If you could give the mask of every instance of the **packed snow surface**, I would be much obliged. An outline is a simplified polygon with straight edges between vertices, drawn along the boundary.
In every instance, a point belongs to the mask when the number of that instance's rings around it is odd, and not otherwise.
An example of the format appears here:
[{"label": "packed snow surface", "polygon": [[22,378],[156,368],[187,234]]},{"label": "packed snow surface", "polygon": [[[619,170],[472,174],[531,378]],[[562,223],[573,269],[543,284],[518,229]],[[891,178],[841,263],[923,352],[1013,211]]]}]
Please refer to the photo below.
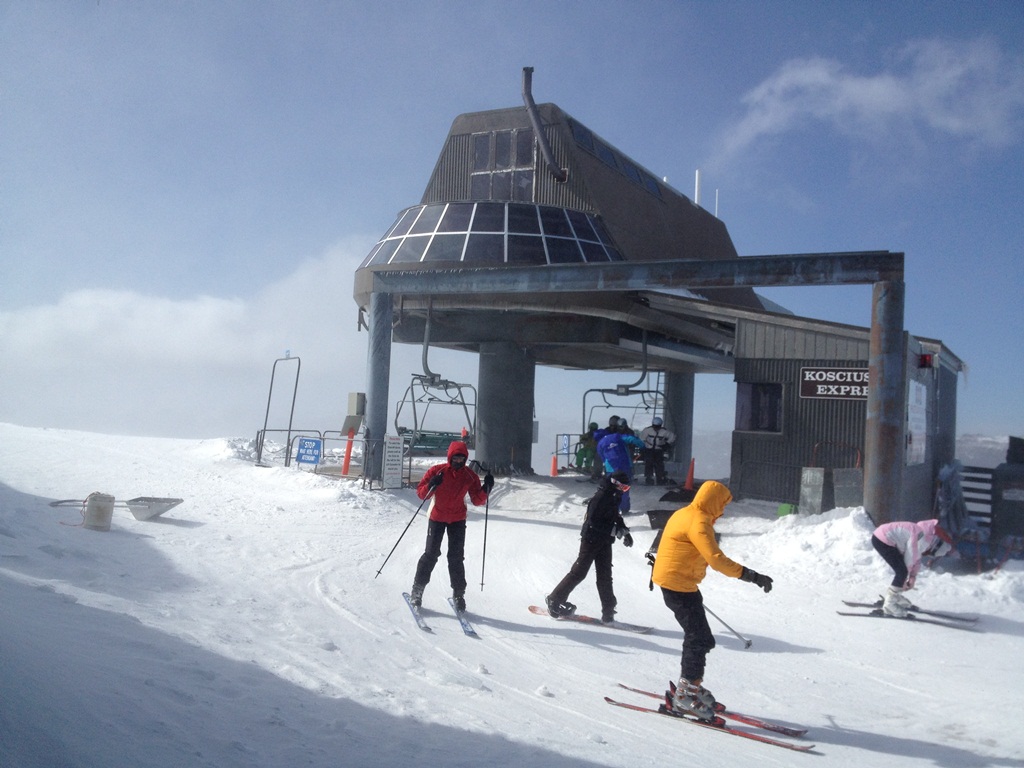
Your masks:
[{"label": "packed snow surface", "polygon": [[[1024,733],[1018,721],[1024,699],[1024,568],[1018,559],[980,575],[973,563],[949,558],[924,571],[911,597],[925,608],[980,614],[977,633],[894,620],[839,617],[842,599],[872,600],[886,587],[891,573],[870,546],[871,523],[862,509],[840,509],[814,517],[777,516],[776,504],[733,502],[718,525],[723,549],[733,559],[775,579],[772,593],[710,571],[702,586],[706,605],[751,645],[750,649],[712,616],[718,646],[709,656],[705,685],[735,710],[807,727],[816,752],[806,755],[606,704],[606,695],[643,705],[654,701],[617,688],[618,681],[658,691],[678,675],[681,633],[650,580],[644,553],[654,536],[644,511],[676,506],[659,500],[665,489],[634,486],[633,548],[615,544],[615,584],[621,620],[654,627],[646,636],[553,620],[528,613],[562,577],[577,553],[579,522],[593,486],[573,476],[499,478],[487,508],[471,508],[467,541],[468,605],[479,638],[465,637],[445,601],[450,592],[443,557],[425,594],[425,615],[433,633],[418,630],[402,598],[423,545],[425,519],[413,490],[380,491],[294,467],[258,467],[237,450],[238,441],[122,437],[0,424],[0,765],[4,768],[120,768],[359,766],[744,766],[1024,766]],[[81,500],[97,490],[123,501],[141,496],[182,498],[185,502],[153,520],[140,521],[119,504],[108,532],[84,528],[80,506],[51,507],[51,500]],[[600,611],[592,574],[571,596],[583,614]]]}]

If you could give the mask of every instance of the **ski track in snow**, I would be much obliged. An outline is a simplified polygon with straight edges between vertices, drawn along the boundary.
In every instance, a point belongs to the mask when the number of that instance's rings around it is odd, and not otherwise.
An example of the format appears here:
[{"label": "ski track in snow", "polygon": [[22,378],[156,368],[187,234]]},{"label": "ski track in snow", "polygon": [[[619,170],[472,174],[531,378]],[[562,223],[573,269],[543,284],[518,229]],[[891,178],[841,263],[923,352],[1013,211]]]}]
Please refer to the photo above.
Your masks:
[{"label": "ski track in snow", "polygon": [[[426,509],[417,515],[387,565],[381,565],[420,503],[412,489],[380,492],[294,468],[260,468],[235,456],[231,441],[121,437],[0,425],[0,604],[5,605],[0,657],[12,660],[0,676],[9,703],[0,702],[0,735],[22,768],[51,765],[55,754],[78,766],[178,766],[376,765],[398,761],[438,765],[664,766],[666,758],[707,767],[746,765],[789,766],[817,758],[611,707],[601,701],[620,681],[657,691],[678,675],[681,634],[657,591],[648,591],[649,568],[643,556],[654,536],[645,515],[629,515],[635,547],[615,546],[615,582],[621,620],[655,627],[647,636],[554,621],[528,613],[565,574],[577,553],[580,519],[593,486],[573,477],[499,478],[487,512],[486,571],[481,575],[485,509],[471,507],[467,538],[468,612],[480,638],[465,637],[451,608],[443,554],[424,596],[424,614],[434,633],[418,630],[403,600],[424,543]],[[772,594],[710,571],[702,587],[708,607],[754,643],[749,650],[709,615],[719,646],[709,655],[706,683],[722,701],[740,711],[811,729],[807,737],[836,766],[1024,766],[1024,738],[1004,716],[992,717],[992,702],[1020,703],[1024,683],[1024,567],[1012,560],[996,575],[942,566],[922,574],[914,599],[928,608],[979,611],[982,635],[893,622],[856,622],[834,615],[842,599],[873,599],[888,581],[887,568],[869,547],[870,522],[859,508],[808,518],[775,518],[775,504],[737,501],[718,524],[726,554],[776,579]],[[47,506],[54,499],[83,498],[96,489],[123,500],[138,496],[175,496],[186,501],[155,521],[140,522],[118,507],[109,533],[83,530],[78,508]],[[633,490],[634,510],[674,507],[658,499],[665,490],[638,485]],[[584,613],[600,610],[592,573],[571,596]]]}]

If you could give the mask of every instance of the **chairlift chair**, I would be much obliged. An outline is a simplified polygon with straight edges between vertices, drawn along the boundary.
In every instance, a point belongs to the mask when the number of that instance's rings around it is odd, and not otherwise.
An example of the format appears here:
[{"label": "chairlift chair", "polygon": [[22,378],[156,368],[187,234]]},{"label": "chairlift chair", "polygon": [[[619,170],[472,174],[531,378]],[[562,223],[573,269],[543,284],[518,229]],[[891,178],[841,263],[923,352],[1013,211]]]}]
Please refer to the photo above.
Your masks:
[{"label": "chairlift chair", "polygon": [[[476,390],[472,385],[443,379],[435,374],[413,374],[409,385],[401,401],[397,404],[394,424],[397,432],[405,440],[407,456],[445,456],[450,443],[455,440],[463,440],[471,450],[475,445],[475,424]],[[454,406],[461,408],[465,421],[458,431],[432,430],[423,428],[432,405]],[[398,424],[407,404],[412,417],[411,427]],[[471,391],[471,402],[467,402],[465,390]]]}]

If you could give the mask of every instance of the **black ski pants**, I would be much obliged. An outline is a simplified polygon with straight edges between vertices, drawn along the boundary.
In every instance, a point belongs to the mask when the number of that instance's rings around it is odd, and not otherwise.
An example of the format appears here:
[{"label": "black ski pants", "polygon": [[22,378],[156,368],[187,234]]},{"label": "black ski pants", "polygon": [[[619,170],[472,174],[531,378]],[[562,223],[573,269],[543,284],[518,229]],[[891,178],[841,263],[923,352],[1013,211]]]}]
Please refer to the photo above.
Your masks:
[{"label": "black ski pants", "polygon": [[440,556],[443,537],[447,534],[448,540],[447,559],[450,582],[454,594],[464,594],[467,585],[464,560],[466,529],[466,520],[451,523],[429,520],[428,523],[425,549],[418,562],[414,580],[415,584],[423,586],[429,583],[432,572]]},{"label": "black ski pants", "polygon": [[665,480],[664,449],[660,448],[648,448],[644,450],[644,459],[645,481],[655,480],[658,484],[662,484]]},{"label": "black ski pants", "polygon": [[891,584],[893,587],[902,588],[905,586],[909,573],[902,553],[895,547],[881,540],[877,536],[872,536],[872,543],[874,548],[878,553],[894,571],[894,577]]},{"label": "black ski pants", "polygon": [[663,599],[666,605],[673,613],[684,633],[681,658],[681,677],[691,682],[703,681],[707,653],[715,647],[716,643],[708,623],[701,593],[697,591],[693,592],[679,592],[662,588]]},{"label": "black ski pants", "polygon": [[593,542],[585,538],[581,538],[579,554],[569,571],[549,595],[552,601],[560,603],[566,602],[570,594],[585,578],[593,565],[595,569],[598,593],[601,603],[603,616],[608,616],[613,612],[617,604],[613,589],[612,568],[612,551],[613,541],[609,536],[606,541]]}]

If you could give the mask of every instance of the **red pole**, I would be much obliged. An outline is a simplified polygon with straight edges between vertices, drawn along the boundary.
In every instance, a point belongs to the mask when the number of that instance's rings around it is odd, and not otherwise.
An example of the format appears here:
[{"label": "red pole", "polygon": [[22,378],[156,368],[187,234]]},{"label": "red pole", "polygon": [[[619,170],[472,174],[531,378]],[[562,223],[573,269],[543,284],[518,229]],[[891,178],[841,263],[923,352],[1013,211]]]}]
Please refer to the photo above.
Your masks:
[{"label": "red pole", "polygon": [[346,446],[342,469],[342,475],[347,476],[349,471],[351,456],[353,447],[353,443],[355,431],[354,429],[350,429],[348,433],[348,438]]},{"label": "red pole", "polygon": [[693,490],[694,475],[695,459],[691,458],[691,460],[687,477],[684,487],[685,490]]}]

